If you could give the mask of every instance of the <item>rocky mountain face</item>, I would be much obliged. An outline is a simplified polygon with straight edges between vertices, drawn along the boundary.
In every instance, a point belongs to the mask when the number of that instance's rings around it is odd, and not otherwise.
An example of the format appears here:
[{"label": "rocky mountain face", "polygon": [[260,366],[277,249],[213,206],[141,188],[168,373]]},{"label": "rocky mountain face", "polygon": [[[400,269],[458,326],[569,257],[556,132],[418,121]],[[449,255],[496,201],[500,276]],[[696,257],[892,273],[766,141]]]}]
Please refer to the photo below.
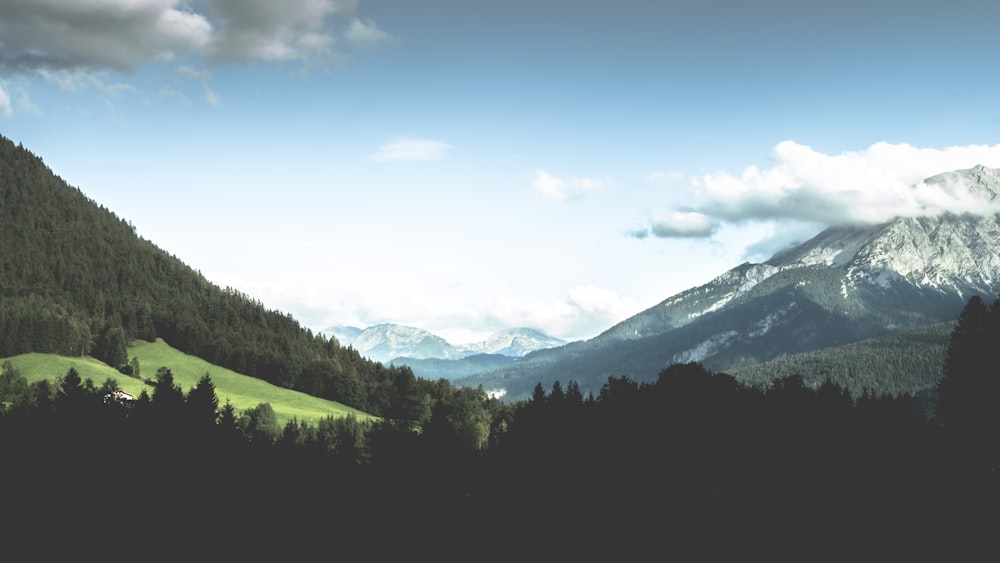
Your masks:
[{"label": "rocky mountain face", "polygon": [[478,354],[497,354],[512,357],[521,357],[531,352],[563,345],[566,341],[545,334],[539,331],[528,328],[516,328],[496,332],[485,341],[468,345],[467,349],[471,352]]},{"label": "rocky mountain face", "polygon": [[[537,350],[563,345],[565,341],[529,328],[517,328],[498,331],[484,341],[463,345],[456,345],[424,329],[387,323],[373,326],[363,330],[353,327],[332,327],[323,332],[336,336],[343,345],[349,345],[370,359],[384,363],[421,365],[420,360],[458,360],[480,355],[495,355],[513,358],[518,358]],[[486,365],[481,358],[469,363],[477,366]],[[504,362],[491,362],[508,364]]]},{"label": "rocky mountain face", "polygon": [[380,324],[365,329],[352,340],[351,346],[364,356],[383,363],[388,363],[399,357],[457,359],[465,356],[464,350],[451,344],[444,339],[424,329],[393,324]]},{"label": "rocky mountain face", "polygon": [[653,381],[661,369],[674,363],[701,362],[709,369],[719,371],[760,363],[782,356],[840,345],[933,323],[954,320],[971,295],[979,295],[991,303],[1000,291],[1000,217],[990,208],[1000,202],[1000,170],[981,167],[946,173],[926,180],[923,188],[953,191],[961,182],[973,194],[983,198],[983,214],[954,214],[900,218],[880,224],[832,227],[799,245],[776,254],[764,263],[743,263],[704,285],[686,290],[614,326],[593,339],[530,354],[514,364],[470,377],[469,384],[505,390],[509,398],[526,397],[537,382],[547,387],[554,381],[574,379],[584,389],[597,393],[609,376],[627,376],[640,381]]}]

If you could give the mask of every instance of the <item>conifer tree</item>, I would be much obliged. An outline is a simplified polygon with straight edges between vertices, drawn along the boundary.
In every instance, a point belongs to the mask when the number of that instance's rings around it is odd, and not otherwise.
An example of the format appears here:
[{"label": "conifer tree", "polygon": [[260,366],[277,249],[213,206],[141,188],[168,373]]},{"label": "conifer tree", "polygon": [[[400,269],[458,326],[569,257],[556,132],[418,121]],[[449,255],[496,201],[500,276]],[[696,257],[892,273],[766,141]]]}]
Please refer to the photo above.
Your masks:
[{"label": "conifer tree", "polygon": [[215,427],[218,415],[218,400],[214,385],[207,371],[199,380],[196,386],[189,391],[185,403],[189,421],[198,428],[203,429]]},{"label": "conifer tree", "polygon": [[944,375],[939,384],[935,414],[946,434],[968,458],[970,462],[991,473],[1000,469],[1000,369],[994,359],[996,346],[1000,340],[1000,299],[989,309],[980,297],[974,295],[966,304],[953,331],[944,367]]}]

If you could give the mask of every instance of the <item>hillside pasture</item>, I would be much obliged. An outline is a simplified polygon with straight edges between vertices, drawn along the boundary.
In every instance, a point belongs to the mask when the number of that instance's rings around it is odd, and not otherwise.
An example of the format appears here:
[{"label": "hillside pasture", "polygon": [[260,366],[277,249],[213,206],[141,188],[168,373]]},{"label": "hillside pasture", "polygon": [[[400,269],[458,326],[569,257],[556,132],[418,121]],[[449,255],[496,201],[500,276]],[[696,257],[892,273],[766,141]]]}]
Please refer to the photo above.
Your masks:
[{"label": "hillside pasture", "polygon": [[137,397],[144,390],[151,395],[154,389],[143,380],[154,380],[156,372],[161,367],[170,368],[176,384],[186,393],[196,386],[199,379],[207,373],[213,382],[221,406],[228,400],[239,413],[263,403],[270,403],[281,427],[293,418],[313,425],[327,416],[339,417],[351,414],[361,419],[370,419],[371,415],[336,402],[311,396],[307,394],[275,386],[265,381],[238,373],[176,350],[160,338],[153,342],[135,341],[128,348],[129,357],[138,359],[140,367],[140,378],[129,377],[100,361],[90,357],[68,357],[51,354],[31,353],[11,357],[0,361],[8,360],[30,383],[47,378],[54,384],[72,368],[76,369],[84,380],[91,379],[98,388],[109,378],[116,380],[121,389]]}]

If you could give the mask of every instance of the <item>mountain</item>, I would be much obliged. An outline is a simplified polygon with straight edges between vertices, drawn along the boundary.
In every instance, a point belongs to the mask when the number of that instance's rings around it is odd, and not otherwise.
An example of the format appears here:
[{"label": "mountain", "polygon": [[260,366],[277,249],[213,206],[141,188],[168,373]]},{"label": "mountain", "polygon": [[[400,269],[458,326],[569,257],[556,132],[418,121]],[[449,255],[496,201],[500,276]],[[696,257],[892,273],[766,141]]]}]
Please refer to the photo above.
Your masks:
[{"label": "mountain", "polygon": [[[384,323],[362,330],[351,327],[332,327],[326,331],[336,335],[338,331],[350,340],[337,339],[344,345],[349,345],[368,358],[386,364],[409,365],[419,377],[438,377],[425,375],[424,367],[434,366],[434,373],[450,372],[449,380],[477,371],[481,371],[486,366],[492,367],[512,363],[504,358],[517,358],[534,351],[565,344],[565,341],[529,328],[519,328],[499,330],[483,341],[464,345],[456,345],[424,329],[396,324]],[[446,361],[462,362],[461,366],[447,367]],[[481,356],[503,356],[491,360]],[[352,329],[360,331],[351,337]]]},{"label": "mountain", "polygon": [[935,323],[838,346],[779,357],[765,362],[726,370],[729,374],[750,385],[766,386],[773,380],[799,375],[809,388],[818,388],[827,379],[858,397],[866,390],[877,395],[887,394],[895,396],[906,393],[916,396],[923,404],[930,416],[937,385],[943,374],[943,367],[956,321]]},{"label": "mountain", "polygon": [[[954,321],[971,295],[979,295],[992,303],[1000,288],[1000,215],[943,214],[935,216],[903,217],[875,225],[854,225],[828,228],[810,240],[778,253],[763,263],[743,263],[705,284],[682,292],[614,326],[594,338],[529,354],[514,364],[470,376],[464,383],[504,391],[511,400],[528,397],[537,382],[548,388],[555,381],[575,380],[583,391],[597,393],[609,376],[627,376],[639,381],[652,381],[666,365],[698,361],[712,371],[732,370],[792,354],[823,349],[940,322]],[[1000,198],[1000,170],[977,166],[970,169],[944,173],[926,180],[924,188],[952,192],[960,182],[994,206]]]},{"label": "mountain", "polygon": [[365,329],[355,337],[351,344],[358,352],[372,360],[387,363],[402,357],[420,359],[430,358],[455,359],[468,355],[464,349],[451,344],[444,339],[424,329],[393,324],[380,324]]},{"label": "mountain", "polygon": [[566,344],[565,340],[549,336],[539,331],[528,328],[515,328],[495,332],[485,341],[468,345],[468,349],[483,354],[496,354],[513,357],[521,357],[533,351],[560,346]]},{"label": "mountain", "polygon": [[349,346],[353,341],[362,331],[362,329],[357,327],[346,325],[334,325],[319,332],[325,336],[334,338],[343,346]]},{"label": "mountain", "polygon": [[[517,357],[500,354],[473,354],[459,359],[422,358],[402,357],[393,359],[389,364],[409,367],[416,377],[434,381],[445,379],[452,381],[462,380],[472,375],[493,369],[508,366],[518,361]],[[458,381],[464,385],[465,381]]]}]

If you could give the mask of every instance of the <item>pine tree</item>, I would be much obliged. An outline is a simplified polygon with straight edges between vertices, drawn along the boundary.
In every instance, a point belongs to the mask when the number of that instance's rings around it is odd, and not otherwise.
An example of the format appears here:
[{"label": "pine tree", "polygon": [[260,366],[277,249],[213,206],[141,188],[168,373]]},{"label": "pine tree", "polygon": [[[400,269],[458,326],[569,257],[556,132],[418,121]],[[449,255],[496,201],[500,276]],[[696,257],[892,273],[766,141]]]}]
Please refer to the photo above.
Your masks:
[{"label": "pine tree", "polygon": [[183,391],[174,382],[172,371],[166,367],[162,367],[157,370],[153,393],[151,399],[151,409],[156,413],[158,422],[162,425],[167,426],[176,423],[184,410],[185,402]]},{"label": "pine tree", "polygon": [[209,374],[205,373],[199,380],[196,386],[189,391],[185,403],[188,419],[197,429],[209,429],[215,426],[218,415],[218,400],[214,385]]},{"label": "pine tree", "polygon": [[989,310],[981,298],[972,296],[963,310],[952,334],[944,367],[944,376],[939,383],[935,414],[944,431],[971,463],[988,472],[994,472],[1000,468],[1000,372],[1000,368],[993,358],[1000,336],[1000,299]]}]

